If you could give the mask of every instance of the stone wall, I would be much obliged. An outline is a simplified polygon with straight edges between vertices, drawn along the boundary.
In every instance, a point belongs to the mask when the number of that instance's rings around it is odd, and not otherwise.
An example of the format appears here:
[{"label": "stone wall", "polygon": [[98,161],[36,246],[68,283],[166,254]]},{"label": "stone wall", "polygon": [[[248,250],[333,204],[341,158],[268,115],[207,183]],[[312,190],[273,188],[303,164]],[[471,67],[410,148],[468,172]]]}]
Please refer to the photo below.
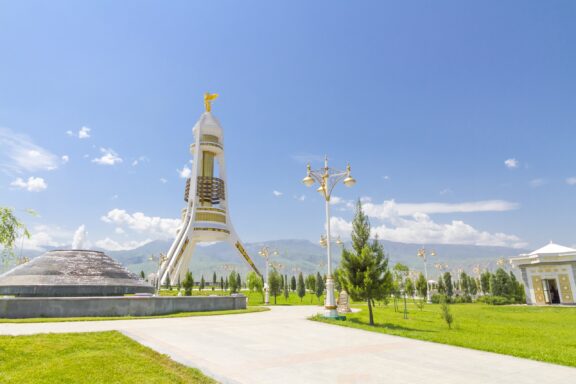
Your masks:
[{"label": "stone wall", "polygon": [[246,309],[246,297],[242,295],[235,296],[217,296],[163,297],[152,296],[144,297],[136,296],[114,297],[77,297],[29,298],[17,297],[0,299],[0,318],[28,318],[51,317],[99,317],[122,316],[145,316],[162,315],[181,312],[193,312],[240,309]]}]

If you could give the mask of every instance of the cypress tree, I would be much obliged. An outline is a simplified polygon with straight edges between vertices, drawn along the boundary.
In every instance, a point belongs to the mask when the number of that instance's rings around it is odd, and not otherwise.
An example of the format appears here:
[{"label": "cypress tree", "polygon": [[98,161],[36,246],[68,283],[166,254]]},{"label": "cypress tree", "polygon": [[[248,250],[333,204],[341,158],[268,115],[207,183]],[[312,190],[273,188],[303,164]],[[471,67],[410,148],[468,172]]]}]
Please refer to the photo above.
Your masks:
[{"label": "cypress tree", "polygon": [[298,277],[297,288],[297,293],[301,300],[301,302],[306,293],[306,289],[302,272],[300,272]]}]

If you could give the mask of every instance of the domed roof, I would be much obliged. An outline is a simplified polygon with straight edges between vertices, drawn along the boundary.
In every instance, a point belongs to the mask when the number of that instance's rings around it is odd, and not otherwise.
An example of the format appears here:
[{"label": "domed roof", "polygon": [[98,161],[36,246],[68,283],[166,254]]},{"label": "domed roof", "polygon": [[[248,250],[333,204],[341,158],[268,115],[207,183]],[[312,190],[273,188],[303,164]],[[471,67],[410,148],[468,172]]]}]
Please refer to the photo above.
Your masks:
[{"label": "domed roof", "polygon": [[530,253],[530,255],[549,254],[558,254],[572,252],[576,252],[576,249],[571,248],[556,244],[551,241],[550,243]]},{"label": "domed roof", "polygon": [[89,250],[58,250],[48,252],[1,275],[0,276],[0,295],[35,296],[111,296],[138,293],[153,293],[154,289],[151,285],[140,279],[118,262],[102,252]]}]

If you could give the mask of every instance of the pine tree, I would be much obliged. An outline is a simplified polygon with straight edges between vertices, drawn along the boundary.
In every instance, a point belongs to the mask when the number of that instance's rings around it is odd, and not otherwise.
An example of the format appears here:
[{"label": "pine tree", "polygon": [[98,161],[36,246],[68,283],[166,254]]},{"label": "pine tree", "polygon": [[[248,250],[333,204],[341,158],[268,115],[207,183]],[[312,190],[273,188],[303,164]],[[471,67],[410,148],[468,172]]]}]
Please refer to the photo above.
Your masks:
[{"label": "pine tree", "polygon": [[237,292],[241,292],[240,291],[242,288],[242,282],[241,277],[239,273],[237,273],[236,280]]},{"label": "pine tree", "polygon": [[216,272],[213,272],[212,287],[212,291],[214,291],[217,284],[217,279]]},{"label": "pine tree", "polygon": [[187,296],[191,296],[192,290],[194,283],[193,274],[189,271],[187,271],[185,277],[184,282],[183,280],[182,284],[185,290],[185,295]]},{"label": "pine tree", "polygon": [[281,283],[282,282],[281,275],[274,268],[271,273],[270,271],[269,278],[269,293],[274,296],[274,304],[276,304],[276,297],[280,294],[282,286]]},{"label": "pine tree", "polygon": [[370,224],[367,217],[362,210],[361,202],[358,200],[355,216],[353,222],[352,239],[353,251],[343,250],[341,264],[343,279],[345,282],[345,286],[353,300],[362,301],[366,301],[368,305],[370,325],[374,325],[372,301],[381,299],[385,296],[390,294],[392,282],[392,277],[388,269],[388,260],[384,253],[382,245],[375,239],[372,244],[368,244],[370,232]]},{"label": "pine tree", "polygon": [[202,291],[204,289],[205,285],[205,280],[203,275],[202,274],[199,286],[199,291]]},{"label": "pine tree", "polygon": [[443,278],[446,289],[446,296],[450,299],[452,298],[453,294],[453,286],[452,282],[451,273],[449,272],[445,272]]},{"label": "pine tree", "polygon": [[224,278],[225,277],[221,276],[220,281],[220,286],[222,291],[224,291]]},{"label": "pine tree", "polygon": [[140,275],[141,279],[145,279],[145,274],[143,270],[141,270]]},{"label": "pine tree", "polygon": [[290,292],[289,290],[288,279],[285,279],[284,291],[283,292],[285,299],[286,303],[288,303],[289,296]]},{"label": "pine tree", "polygon": [[427,297],[427,292],[428,288],[427,283],[425,276],[421,273],[420,273],[416,282],[416,290],[419,297],[423,298]]},{"label": "pine tree", "polygon": [[171,291],[172,291],[172,287],[169,275],[168,275],[166,279],[166,287]]},{"label": "pine tree", "polygon": [[319,272],[318,272],[316,276],[316,282],[315,293],[318,299],[318,300],[320,304],[320,297],[323,295],[324,291],[324,281],[322,277]]},{"label": "pine tree", "polygon": [[237,292],[237,275],[235,271],[232,271],[229,276],[228,279],[228,280],[230,291],[232,294]]},{"label": "pine tree", "polygon": [[296,277],[293,275],[291,279],[291,291],[296,291],[297,286]]},{"label": "pine tree", "polygon": [[301,300],[301,302],[306,293],[306,289],[302,272],[300,272],[298,277],[297,288],[297,293]]}]

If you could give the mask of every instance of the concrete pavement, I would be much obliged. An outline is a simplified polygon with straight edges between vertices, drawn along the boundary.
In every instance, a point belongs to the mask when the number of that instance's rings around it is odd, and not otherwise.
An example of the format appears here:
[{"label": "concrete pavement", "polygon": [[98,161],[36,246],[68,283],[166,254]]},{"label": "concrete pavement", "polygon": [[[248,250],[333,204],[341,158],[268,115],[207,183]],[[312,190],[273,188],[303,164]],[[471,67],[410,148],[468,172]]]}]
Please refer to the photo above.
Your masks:
[{"label": "concrete pavement", "polygon": [[388,383],[459,383],[521,383],[576,382],[576,369],[502,355],[341,327],[309,321],[307,317],[320,311],[319,307],[303,306],[299,307],[272,307],[272,311],[238,315],[180,318],[58,323],[0,324],[0,334],[18,335],[51,332],[81,332],[117,330],[145,345],[170,356],[181,363],[199,368],[206,374],[224,383]]}]

